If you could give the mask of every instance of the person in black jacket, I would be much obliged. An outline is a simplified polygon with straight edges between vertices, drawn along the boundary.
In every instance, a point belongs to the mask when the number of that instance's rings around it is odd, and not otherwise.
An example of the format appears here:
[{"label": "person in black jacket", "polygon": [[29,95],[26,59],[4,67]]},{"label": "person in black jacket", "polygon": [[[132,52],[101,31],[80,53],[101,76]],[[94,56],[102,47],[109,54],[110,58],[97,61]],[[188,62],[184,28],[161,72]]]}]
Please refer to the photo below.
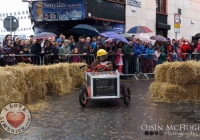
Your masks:
[{"label": "person in black jacket", "polygon": [[43,40],[41,39],[36,39],[36,43],[32,45],[34,46],[31,47],[31,54],[39,55],[32,58],[33,62],[33,64],[38,65],[40,65],[40,60],[38,56],[42,57],[41,56],[41,50],[42,52],[41,44]]},{"label": "person in black jacket", "polygon": [[44,47],[43,45],[44,51],[43,49],[42,53],[44,56],[44,63],[45,65],[52,64],[53,64],[53,50],[52,45],[47,39],[44,43]]}]

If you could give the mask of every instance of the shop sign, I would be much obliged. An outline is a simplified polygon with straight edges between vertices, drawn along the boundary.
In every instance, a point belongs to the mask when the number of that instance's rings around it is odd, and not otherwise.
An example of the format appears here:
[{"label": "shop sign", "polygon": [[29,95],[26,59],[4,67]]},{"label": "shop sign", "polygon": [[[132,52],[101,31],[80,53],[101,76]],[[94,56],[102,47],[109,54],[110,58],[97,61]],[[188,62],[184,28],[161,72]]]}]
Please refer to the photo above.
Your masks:
[{"label": "shop sign", "polygon": [[114,23],[106,22],[96,22],[98,23],[94,23],[93,26],[94,27],[101,33],[104,32],[108,31],[112,31],[120,33],[124,33],[125,27],[125,25],[123,24]]},{"label": "shop sign", "polygon": [[141,8],[141,2],[140,2],[136,0],[128,0],[127,4],[131,6],[137,7]]},{"label": "shop sign", "polygon": [[45,2],[47,1],[41,2],[43,1],[37,2],[36,1],[33,5],[33,17],[35,21],[59,21],[76,20],[81,20],[85,19],[85,3],[81,0],[69,0],[67,1],[51,1]]}]

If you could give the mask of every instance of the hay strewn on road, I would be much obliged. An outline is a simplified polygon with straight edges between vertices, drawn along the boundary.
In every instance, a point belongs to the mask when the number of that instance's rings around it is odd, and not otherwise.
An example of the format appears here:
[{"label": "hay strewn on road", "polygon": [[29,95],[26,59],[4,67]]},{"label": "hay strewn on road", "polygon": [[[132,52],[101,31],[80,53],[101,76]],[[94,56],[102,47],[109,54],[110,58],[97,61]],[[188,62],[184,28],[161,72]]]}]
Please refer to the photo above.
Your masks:
[{"label": "hay strewn on road", "polygon": [[0,68],[0,108],[2,108],[7,104],[11,102],[29,103],[37,101],[45,98],[46,93],[57,94],[63,94],[68,93],[74,88],[78,86],[83,83],[84,75],[84,73],[86,69],[86,67],[80,69],[81,66],[86,64],[82,63],[71,64],[65,63],[60,63],[62,64],[58,64],[46,66],[35,66],[28,64],[20,64],[17,66],[12,66],[4,67]]},{"label": "hay strewn on road", "polygon": [[153,99],[157,101],[171,102],[186,101],[200,101],[200,63],[195,61],[187,61],[185,62],[175,62],[171,63],[167,62],[161,65],[158,65],[155,70],[154,75],[155,73],[155,82],[152,83],[149,88]]}]

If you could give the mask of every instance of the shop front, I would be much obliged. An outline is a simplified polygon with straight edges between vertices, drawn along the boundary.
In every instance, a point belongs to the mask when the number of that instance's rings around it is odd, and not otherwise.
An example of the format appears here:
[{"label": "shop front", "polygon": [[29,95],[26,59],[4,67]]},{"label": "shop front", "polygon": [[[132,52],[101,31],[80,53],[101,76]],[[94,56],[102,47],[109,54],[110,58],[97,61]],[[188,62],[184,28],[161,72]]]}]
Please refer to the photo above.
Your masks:
[{"label": "shop front", "polygon": [[37,34],[46,31],[53,32],[57,34],[61,33],[61,32],[65,34],[67,36],[71,34],[72,34],[71,29],[75,26],[79,24],[88,24],[93,26],[99,30],[99,32],[108,31],[114,31],[122,33],[124,33],[125,17],[125,4],[121,3],[117,3],[113,1],[101,0],[62,0],[58,1],[54,0],[38,0],[32,3],[32,15],[34,22],[34,28],[35,34]]}]

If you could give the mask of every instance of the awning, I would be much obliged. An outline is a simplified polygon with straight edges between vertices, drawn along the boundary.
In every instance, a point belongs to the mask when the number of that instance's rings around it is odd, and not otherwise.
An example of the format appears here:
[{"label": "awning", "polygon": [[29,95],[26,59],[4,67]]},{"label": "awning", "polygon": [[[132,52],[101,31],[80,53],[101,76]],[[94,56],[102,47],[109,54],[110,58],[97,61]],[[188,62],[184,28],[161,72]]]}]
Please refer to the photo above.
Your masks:
[{"label": "awning", "polygon": [[166,30],[170,30],[171,29],[171,25],[166,24],[162,23],[156,23],[156,29]]}]

